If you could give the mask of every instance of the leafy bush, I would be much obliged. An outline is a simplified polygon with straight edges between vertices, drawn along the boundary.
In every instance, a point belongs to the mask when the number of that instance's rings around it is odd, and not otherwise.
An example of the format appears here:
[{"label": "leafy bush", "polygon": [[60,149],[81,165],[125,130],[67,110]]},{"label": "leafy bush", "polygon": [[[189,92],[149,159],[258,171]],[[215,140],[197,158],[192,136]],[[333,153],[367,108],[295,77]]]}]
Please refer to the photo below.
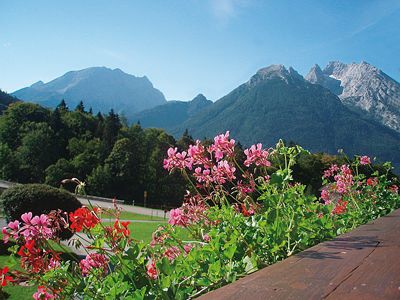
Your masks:
[{"label": "leafy bush", "polygon": [[[34,215],[48,214],[53,210],[61,210],[68,213],[74,211],[83,205],[76,198],[75,196],[68,192],[47,185],[37,184],[27,184],[25,185],[17,185],[4,191],[0,197],[0,202],[7,220],[7,221],[14,220],[20,220],[22,214],[29,211]],[[70,238],[73,234],[68,230],[63,230],[60,236],[64,239]]]}]

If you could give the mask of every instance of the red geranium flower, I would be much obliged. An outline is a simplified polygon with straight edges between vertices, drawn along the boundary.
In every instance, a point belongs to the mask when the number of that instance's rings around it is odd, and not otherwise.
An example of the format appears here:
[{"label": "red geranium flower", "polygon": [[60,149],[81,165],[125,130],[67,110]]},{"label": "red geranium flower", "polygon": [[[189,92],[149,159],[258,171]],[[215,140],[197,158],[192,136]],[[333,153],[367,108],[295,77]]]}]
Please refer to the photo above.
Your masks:
[{"label": "red geranium flower", "polygon": [[368,178],[367,181],[367,185],[370,186],[376,186],[378,182],[378,180],[375,176],[374,178]]},{"label": "red geranium flower", "polygon": [[342,214],[346,212],[348,201],[344,201],[341,199],[340,199],[333,210],[332,209],[332,214]]},{"label": "red geranium flower", "polygon": [[14,279],[10,276],[5,275],[8,273],[9,269],[6,265],[3,269],[0,269],[0,278],[1,286],[3,287],[7,285],[7,281],[10,282],[14,281],[12,280]]},{"label": "red geranium flower", "polygon": [[87,208],[85,207],[81,207],[83,208],[78,208],[75,212],[71,213],[70,214],[71,226],[69,227],[77,232],[81,232],[83,228],[88,229],[93,228],[100,222],[99,218],[95,215],[95,213],[91,211]]},{"label": "red geranium flower", "polygon": [[117,232],[118,233],[122,233],[125,237],[129,237],[130,235],[130,231],[128,227],[128,225],[131,223],[128,221],[124,222],[122,221],[116,220],[114,224],[114,228]]}]

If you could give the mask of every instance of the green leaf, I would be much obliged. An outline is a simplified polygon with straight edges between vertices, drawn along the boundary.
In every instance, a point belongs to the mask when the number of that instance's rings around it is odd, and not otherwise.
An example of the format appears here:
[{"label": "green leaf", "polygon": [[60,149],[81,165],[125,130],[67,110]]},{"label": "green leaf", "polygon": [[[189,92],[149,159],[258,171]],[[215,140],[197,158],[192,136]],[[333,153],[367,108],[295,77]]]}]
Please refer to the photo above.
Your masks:
[{"label": "green leaf", "polygon": [[211,275],[216,275],[220,273],[221,269],[221,264],[220,260],[218,260],[213,263],[209,265],[208,272]]},{"label": "green leaf", "polygon": [[237,248],[237,245],[235,244],[233,244],[231,245],[224,250],[224,254],[228,259],[232,259],[235,252]]},{"label": "green leaf", "polygon": [[171,265],[169,261],[165,256],[161,261],[162,262],[158,262],[157,265],[158,269],[163,273],[169,275],[171,275],[173,271]]}]

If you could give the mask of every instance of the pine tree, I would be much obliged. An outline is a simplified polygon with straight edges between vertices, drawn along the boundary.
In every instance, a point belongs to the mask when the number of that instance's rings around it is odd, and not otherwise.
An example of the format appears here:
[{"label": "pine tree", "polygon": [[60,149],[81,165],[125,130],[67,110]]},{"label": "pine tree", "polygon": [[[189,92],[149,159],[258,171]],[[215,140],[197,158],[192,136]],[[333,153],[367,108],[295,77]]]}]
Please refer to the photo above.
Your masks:
[{"label": "pine tree", "polygon": [[80,113],[85,113],[85,109],[82,99],[77,106],[76,105],[75,111],[82,112]]},{"label": "pine tree", "polygon": [[108,115],[105,119],[104,122],[103,137],[102,139],[104,143],[106,153],[110,153],[110,152],[113,147],[118,135],[119,131],[122,127],[118,114],[115,114],[113,109],[112,108]]},{"label": "pine tree", "polygon": [[58,104],[57,108],[64,111],[68,111],[68,107],[64,99],[62,99],[60,103],[61,104]]}]

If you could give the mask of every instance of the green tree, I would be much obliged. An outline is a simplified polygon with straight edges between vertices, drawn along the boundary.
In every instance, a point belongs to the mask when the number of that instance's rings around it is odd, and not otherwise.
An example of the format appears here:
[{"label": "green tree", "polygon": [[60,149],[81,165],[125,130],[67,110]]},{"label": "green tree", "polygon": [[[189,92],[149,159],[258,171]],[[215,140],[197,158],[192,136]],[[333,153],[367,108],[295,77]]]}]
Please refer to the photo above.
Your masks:
[{"label": "green tree", "polygon": [[60,110],[64,111],[68,111],[68,107],[64,99],[63,98],[59,104],[58,104],[56,108],[58,108]]},{"label": "green tree", "polygon": [[7,144],[1,143],[0,144],[0,178],[4,180],[14,180],[17,178],[18,174],[18,163],[13,152],[8,146]]},{"label": "green tree", "polygon": [[49,166],[45,171],[45,183],[52,186],[56,187],[60,187],[61,183],[61,181],[65,179],[70,178],[76,177],[76,174],[75,169],[72,163],[64,158],[60,158],[56,163]]},{"label": "green tree", "polygon": [[83,113],[85,113],[85,109],[82,99],[77,106],[76,105],[75,111]]},{"label": "green tree", "polygon": [[112,108],[108,115],[105,119],[104,121],[103,134],[102,139],[105,146],[105,148],[106,154],[111,153],[110,152],[113,147],[116,140],[117,140],[118,134],[122,126],[118,115],[119,114],[115,114],[113,109]]},{"label": "green tree", "polygon": [[50,115],[50,111],[36,104],[22,102],[18,102],[9,107],[4,113],[0,119],[0,142],[6,143],[13,150],[20,146],[22,137],[21,130],[25,125],[27,123],[31,123],[48,122]]},{"label": "green tree", "polygon": [[20,180],[23,182],[44,182],[44,170],[55,161],[57,157],[57,153],[55,151],[55,146],[54,133],[47,123],[32,123],[28,132],[23,135],[21,146],[18,147],[16,153],[18,161],[19,159],[21,176]]}]

